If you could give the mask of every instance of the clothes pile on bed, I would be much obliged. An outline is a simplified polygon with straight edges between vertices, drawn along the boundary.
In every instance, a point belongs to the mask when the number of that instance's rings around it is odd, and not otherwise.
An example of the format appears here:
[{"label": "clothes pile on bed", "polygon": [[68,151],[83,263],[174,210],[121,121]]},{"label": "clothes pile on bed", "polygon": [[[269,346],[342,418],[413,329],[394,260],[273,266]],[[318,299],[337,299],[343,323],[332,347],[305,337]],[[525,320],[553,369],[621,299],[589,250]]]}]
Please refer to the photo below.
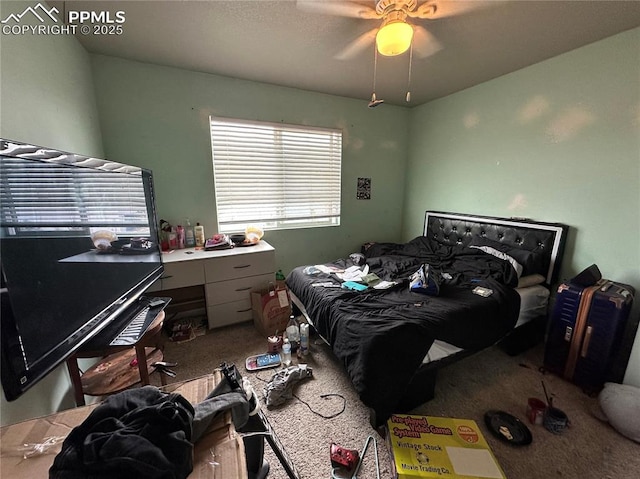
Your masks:
[{"label": "clothes pile on bed", "polygon": [[[447,246],[420,236],[407,243],[373,243],[364,252],[366,264],[359,266],[392,286],[386,289],[367,288],[361,291],[343,288],[338,273],[354,265],[353,259],[342,259],[325,266],[330,268],[298,267],[292,271],[286,281],[292,293],[300,300],[319,334],[327,341],[346,369],[363,403],[373,409],[378,418],[389,417],[405,393],[412,376],[419,366],[433,342],[437,339],[465,349],[478,350],[492,345],[512,329],[518,318],[520,297],[515,290],[519,274],[512,258],[488,253],[477,247]],[[435,279],[438,287],[429,294],[412,291],[409,286],[411,277],[421,268]],[[491,291],[488,296],[472,292],[478,287]]]}]

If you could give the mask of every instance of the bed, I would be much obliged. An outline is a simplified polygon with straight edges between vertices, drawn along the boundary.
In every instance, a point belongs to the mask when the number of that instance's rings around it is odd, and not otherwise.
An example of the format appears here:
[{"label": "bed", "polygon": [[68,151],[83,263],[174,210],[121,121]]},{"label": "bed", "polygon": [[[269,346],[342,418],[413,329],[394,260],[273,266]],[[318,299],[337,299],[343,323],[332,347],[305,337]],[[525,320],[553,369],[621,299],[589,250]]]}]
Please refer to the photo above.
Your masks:
[{"label": "bed", "polygon": [[[377,428],[393,413],[407,411],[433,397],[437,371],[446,365],[500,342],[506,345],[512,355],[528,345],[536,330],[544,328],[550,288],[556,282],[568,230],[566,225],[513,218],[503,218],[432,211],[426,211],[423,234],[405,243],[367,243],[361,252],[320,265],[307,265],[294,268],[286,279],[294,305],[341,361],[363,403],[370,408],[372,425]],[[428,265],[428,275],[437,287],[427,294],[410,289],[410,282],[424,265]],[[345,272],[368,274],[354,282],[361,284],[376,278],[372,285],[392,285],[384,290],[369,286],[366,290],[346,289]],[[473,292],[479,287],[491,291],[488,297]]]}]

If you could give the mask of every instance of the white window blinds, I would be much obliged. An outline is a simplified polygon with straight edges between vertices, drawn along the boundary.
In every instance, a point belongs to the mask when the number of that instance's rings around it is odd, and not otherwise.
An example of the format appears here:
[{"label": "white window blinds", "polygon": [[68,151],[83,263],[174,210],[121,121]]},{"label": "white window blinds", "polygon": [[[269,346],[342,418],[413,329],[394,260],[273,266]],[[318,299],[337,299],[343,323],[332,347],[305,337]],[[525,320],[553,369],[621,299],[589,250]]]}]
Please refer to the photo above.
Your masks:
[{"label": "white window blinds", "polygon": [[219,232],[242,231],[247,224],[257,224],[270,229],[281,229],[317,226],[333,226],[340,225],[342,134],[341,130],[314,128],[302,126],[254,122],[211,117],[211,128],[215,189]]},{"label": "white window blinds", "polygon": [[71,166],[49,162],[1,156],[0,161],[1,170],[0,183],[0,218],[5,235],[33,235],[40,236],[63,235],[67,232],[83,230],[89,233],[98,229],[107,228],[117,233],[148,234],[148,222],[142,178],[140,174],[116,173],[106,174],[90,168]]}]

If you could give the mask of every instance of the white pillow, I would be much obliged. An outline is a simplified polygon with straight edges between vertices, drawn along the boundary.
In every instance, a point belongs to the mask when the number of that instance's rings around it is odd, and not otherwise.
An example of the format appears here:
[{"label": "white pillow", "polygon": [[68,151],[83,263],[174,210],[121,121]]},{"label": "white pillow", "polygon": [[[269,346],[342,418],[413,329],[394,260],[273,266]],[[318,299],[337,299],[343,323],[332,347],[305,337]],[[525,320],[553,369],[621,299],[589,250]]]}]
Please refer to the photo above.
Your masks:
[{"label": "white pillow", "polygon": [[530,274],[532,275],[527,275],[519,278],[517,288],[524,288],[540,284],[542,284],[545,280],[544,276],[540,274]]},{"label": "white pillow", "polygon": [[635,441],[640,443],[640,388],[624,384],[611,383],[607,382],[598,397],[601,408],[612,427],[625,436]]},{"label": "white pillow", "polygon": [[519,263],[511,256],[492,247],[488,246],[481,246],[471,245],[470,248],[478,249],[486,253],[496,257],[502,260],[508,261],[517,273],[518,279],[522,274],[523,270],[523,266]]}]

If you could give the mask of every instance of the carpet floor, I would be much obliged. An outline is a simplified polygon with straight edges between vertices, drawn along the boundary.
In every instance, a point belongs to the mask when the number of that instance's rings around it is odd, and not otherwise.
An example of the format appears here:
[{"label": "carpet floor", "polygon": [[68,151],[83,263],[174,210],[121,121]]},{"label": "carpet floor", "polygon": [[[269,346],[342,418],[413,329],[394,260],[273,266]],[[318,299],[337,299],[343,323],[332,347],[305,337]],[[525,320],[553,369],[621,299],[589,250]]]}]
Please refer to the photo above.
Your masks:
[{"label": "carpet floor", "polygon": [[[575,479],[628,479],[640,477],[640,445],[626,438],[598,418],[597,399],[584,394],[579,388],[557,377],[539,372],[544,348],[540,345],[518,356],[509,356],[495,346],[444,368],[439,372],[434,399],[410,411],[415,414],[473,419],[478,423],[508,479],[539,479],[552,478]],[[303,361],[313,369],[313,377],[299,382],[294,389],[295,396],[277,408],[262,408],[303,479],[331,478],[329,447],[331,442],[361,451],[369,435],[377,440],[380,478],[391,478],[393,474],[392,460],[383,439],[369,424],[369,411],[359,400],[342,366],[329,349],[317,336],[311,336],[311,354]],[[223,362],[236,364],[243,376],[248,377],[259,396],[277,368],[250,372],[244,367],[246,357],[265,352],[267,344],[250,322],[210,331],[188,342],[178,343],[166,342],[165,360],[178,362],[177,375],[172,381],[180,381],[209,373]],[[554,399],[554,405],[564,411],[572,423],[562,434],[553,434],[539,425],[528,425],[534,439],[530,445],[518,447],[501,441],[492,435],[484,423],[483,414],[489,410],[503,410],[525,421],[527,398],[536,397],[544,399],[543,380],[548,392]],[[373,442],[367,451],[358,479],[377,478]],[[265,446],[265,456],[271,466],[270,479],[286,479],[287,475],[270,448]],[[153,382],[159,384],[158,374],[154,374]]]}]

